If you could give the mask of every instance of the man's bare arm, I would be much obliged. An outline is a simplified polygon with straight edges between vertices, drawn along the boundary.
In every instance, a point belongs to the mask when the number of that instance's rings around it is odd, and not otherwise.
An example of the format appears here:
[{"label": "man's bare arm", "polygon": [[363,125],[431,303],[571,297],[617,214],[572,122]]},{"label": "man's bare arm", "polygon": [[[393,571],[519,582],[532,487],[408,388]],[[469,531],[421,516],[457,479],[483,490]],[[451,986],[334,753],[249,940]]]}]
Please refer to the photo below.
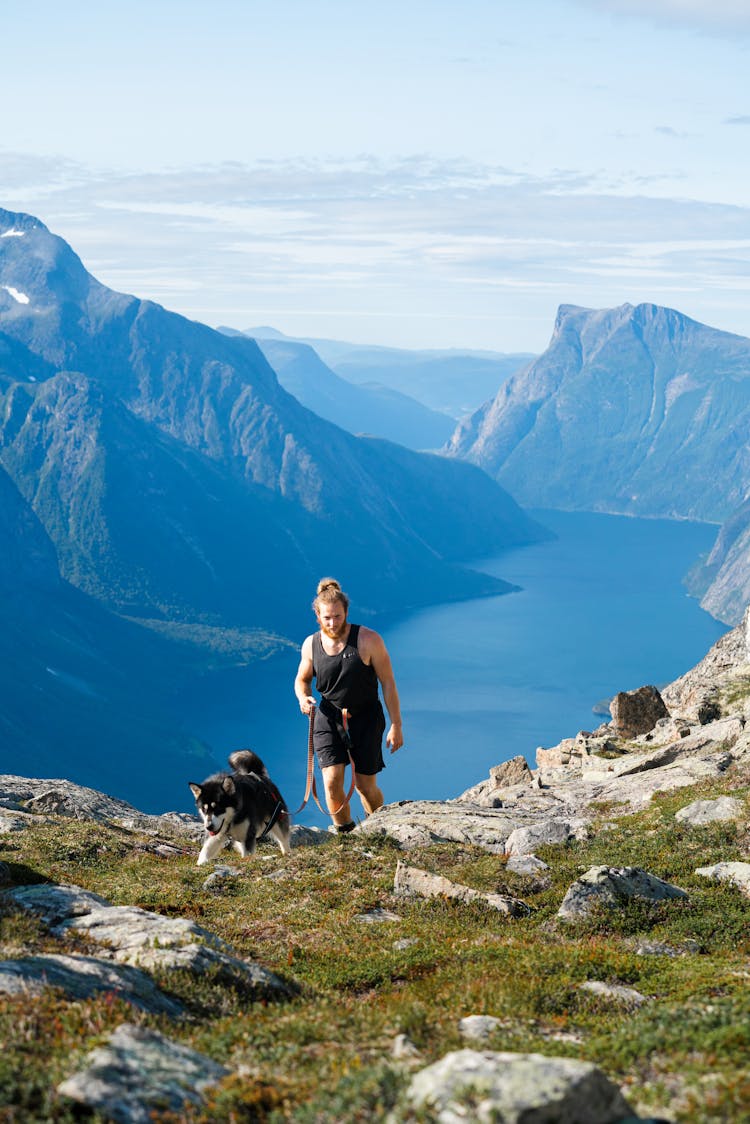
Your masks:
[{"label": "man's bare arm", "polygon": [[381,687],[391,723],[386,739],[386,743],[390,748],[392,754],[403,746],[403,736],[399,697],[389,654],[381,635],[368,628],[365,633],[365,650],[362,654],[365,662],[369,662],[375,671]]},{"label": "man's bare arm", "polygon": [[301,653],[301,658],[294,685],[295,694],[298,700],[301,712],[308,715],[316,705],[316,701],[312,694],[312,681],[314,677],[314,672],[312,654],[312,635],[303,642]]}]

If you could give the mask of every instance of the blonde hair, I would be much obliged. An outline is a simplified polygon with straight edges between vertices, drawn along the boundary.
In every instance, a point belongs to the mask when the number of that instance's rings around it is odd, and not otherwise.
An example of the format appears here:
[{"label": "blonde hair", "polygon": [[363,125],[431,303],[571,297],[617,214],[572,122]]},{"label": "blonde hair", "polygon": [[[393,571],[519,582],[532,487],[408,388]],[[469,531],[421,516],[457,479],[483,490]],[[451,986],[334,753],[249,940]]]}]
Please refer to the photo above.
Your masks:
[{"label": "blonde hair", "polygon": [[320,603],[331,603],[339,600],[343,605],[347,613],[350,605],[349,596],[341,589],[340,583],[335,579],[330,577],[325,577],[318,582],[317,590],[317,594],[312,604],[313,610],[317,614]]}]

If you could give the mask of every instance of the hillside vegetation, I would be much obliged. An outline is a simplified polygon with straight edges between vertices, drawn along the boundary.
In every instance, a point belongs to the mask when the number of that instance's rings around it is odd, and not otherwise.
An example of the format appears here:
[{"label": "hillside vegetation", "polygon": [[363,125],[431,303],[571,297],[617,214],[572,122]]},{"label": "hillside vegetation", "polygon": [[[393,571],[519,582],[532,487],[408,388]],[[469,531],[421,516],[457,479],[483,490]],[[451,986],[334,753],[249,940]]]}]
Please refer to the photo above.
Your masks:
[{"label": "hillside vegetation", "polygon": [[[410,849],[409,863],[471,888],[523,900],[529,915],[511,918],[480,903],[407,899],[394,895],[394,875],[401,852],[392,839],[359,833],[295,848],[287,859],[264,843],[251,860],[222,856],[235,875],[206,880],[211,868],[196,868],[197,846],[162,823],[159,835],[113,824],[51,817],[0,837],[6,889],[46,881],[83,887],[118,905],[137,905],[169,918],[190,918],[229,943],[235,954],[268,968],[293,988],[290,997],[271,1002],[215,972],[152,971],[162,989],[185,1006],[179,1018],[140,1012],[109,993],[74,1001],[52,987],[37,997],[8,995],[0,1013],[0,1121],[15,1122],[102,1120],[54,1091],[121,1022],[151,1027],[228,1067],[229,1075],[205,1092],[204,1104],[152,1116],[163,1124],[256,1121],[318,1122],[437,1119],[426,1110],[411,1116],[403,1097],[413,1072],[465,1045],[458,1022],[473,1014],[497,1019],[480,1048],[591,1060],[622,1089],[633,1110],[677,1121],[747,1120],[750,1115],[750,1000],[747,989],[750,901],[738,888],[696,876],[697,867],[747,858],[750,841],[747,824],[750,770],[741,755],[725,772],[688,788],[656,794],[645,809],[629,815],[613,804],[596,808],[586,838],[536,850],[550,869],[530,876],[511,872],[506,856],[464,843],[437,843]],[[562,923],[556,914],[567,889],[586,869],[602,864],[640,867],[688,892],[684,899],[648,904],[638,900],[616,910],[599,908],[583,921]],[[85,933],[59,938],[6,895],[1,907],[2,960],[52,953],[103,954]],[[724,794],[745,802],[741,820],[691,827],[674,817],[689,802]],[[643,997],[643,1006],[580,989],[591,980],[632,988]],[[725,698],[744,707],[748,680],[737,678]]]}]

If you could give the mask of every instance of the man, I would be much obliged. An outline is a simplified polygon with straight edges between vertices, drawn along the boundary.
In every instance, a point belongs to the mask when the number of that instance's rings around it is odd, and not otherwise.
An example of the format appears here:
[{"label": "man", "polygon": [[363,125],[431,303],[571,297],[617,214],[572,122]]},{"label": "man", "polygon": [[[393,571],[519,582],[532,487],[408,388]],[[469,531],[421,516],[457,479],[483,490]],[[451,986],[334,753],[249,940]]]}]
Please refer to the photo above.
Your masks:
[{"label": "man", "polygon": [[[392,754],[403,745],[399,698],[389,655],[381,636],[373,630],[348,622],[349,599],[335,579],[325,578],[319,582],[313,606],[320,629],[304,641],[294,688],[302,713],[308,716],[317,704],[311,693],[313,679],[322,698],[314,716],[313,742],[322,773],[327,804],[337,831],[344,834],[355,828],[344,786],[345,769],[351,753],[356,772],[356,788],[368,816],[383,804],[383,795],[377,783],[376,774],[383,769],[382,740],[386,722],[378,693],[380,684],[391,723],[386,740]],[[347,722],[343,715],[345,709],[350,714]]]}]

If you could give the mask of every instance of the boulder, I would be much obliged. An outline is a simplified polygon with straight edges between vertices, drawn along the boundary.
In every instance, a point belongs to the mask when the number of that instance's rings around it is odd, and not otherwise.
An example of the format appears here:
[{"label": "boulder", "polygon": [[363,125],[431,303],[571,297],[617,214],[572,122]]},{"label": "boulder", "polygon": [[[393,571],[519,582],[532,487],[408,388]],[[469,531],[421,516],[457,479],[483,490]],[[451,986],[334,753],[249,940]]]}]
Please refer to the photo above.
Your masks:
[{"label": "boulder", "polygon": [[481,892],[465,886],[456,884],[445,878],[398,861],[394,879],[394,893],[401,897],[419,897],[428,898],[437,897],[448,898],[464,902],[481,902],[498,911],[514,917],[529,915],[530,910],[526,903],[514,898],[498,894]]},{"label": "boulder", "polygon": [[100,896],[76,886],[40,884],[20,887],[8,892],[8,898],[24,908],[41,916],[59,937],[71,931],[81,932],[107,947],[107,955],[119,962],[145,969],[183,969],[199,974],[210,968],[216,970],[218,977],[250,988],[256,997],[263,1000],[285,997],[292,993],[290,986],[260,965],[235,957],[227,943],[188,918],[171,918],[133,906],[113,906]]},{"label": "boulder", "polygon": [[414,1075],[407,1092],[407,1098],[412,1108],[432,1113],[439,1124],[464,1124],[468,1119],[483,1124],[591,1124],[615,1124],[632,1114],[619,1089],[593,1064],[568,1058],[464,1049],[451,1053]]},{"label": "boulder", "polygon": [[587,831],[585,821],[570,822],[563,819],[548,819],[529,826],[517,828],[511,833],[506,842],[506,853],[512,856],[533,855],[539,846],[562,845],[573,839],[586,839]]},{"label": "boulder", "polygon": [[503,809],[494,809],[455,802],[423,801],[405,801],[382,807],[363,821],[357,828],[358,835],[385,835],[399,843],[404,850],[433,843],[454,842],[473,844],[500,855],[505,852],[507,838],[519,824],[518,817],[507,815]]},{"label": "boulder", "polygon": [[506,864],[506,869],[515,874],[531,876],[541,874],[549,869],[549,865],[533,854],[523,854],[519,855],[511,855]]},{"label": "boulder", "polygon": [[637,1008],[647,1001],[646,997],[634,989],[618,984],[611,984],[603,981],[589,980],[579,985],[580,989],[605,999],[612,1001],[629,1008]]},{"label": "boulder", "polygon": [[518,784],[529,785],[533,782],[533,777],[525,757],[518,755],[509,760],[491,768],[487,779],[468,789],[457,798],[458,802],[474,803],[484,807],[502,807],[502,791]]},{"label": "boulder", "polygon": [[675,819],[680,822],[684,822],[692,826],[700,826],[708,823],[737,820],[742,819],[746,815],[744,802],[732,797],[724,796],[713,800],[698,800],[680,809],[675,815]]},{"label": "boulder", "polygon": [[745,894],[750,896],[750,863],[736,861],[738,862],[720,862],[711,866],[701,867],[695,871],[696,875],[720,881],[728,881],[739,889]]},{"label": "boulder", "polygon": [[229,1074],[228,1070],[204,1055],[176,1043],[157,1032],[133,1025],[123,1024],[112,1033],[105,1045],[94,1050],[87,1058],[85,1068],[58,1085],[57,1093],[85,1105],[118,1124],[151,1124],[157,1113],[170,1112],[182,1120],[186,1103],[197,1108],[203,1103],[203,1092]]},{"label": "boulder", "polygon": [[611,702],[612,728],[616,735],[625,739],[631,739],[650,732],[661,718],[668,717],[669,712],[659,691],[655,686],[644,686],[634,691],[618,693]]},{"label": "boulder", "polygon": [[83,999],[104,991],[125,1000],[140,1009],[155,1014],[180,1015],[183,1009],[180,1003],[162,993],[146,973],[136,968],[88,956],[75,956],[47,954],[0,962],[0,992],[7,994],[40,994],[47,987],[58,987],[71,999]]},{"label": "boulder", "polygon": [[479,1041],[483,1041],[489,1038],[497,1028],[503,1025],[501,1020],[493,1016],[477,1015],[471,1015],[461,1019],[459,1023],[459,1031],[462,1037]]},{"label": "boulder", "polygon": [[616,868],[605,866],[593,866],[569,888],[557,913],[560,920],[571,921],[585,919],[597,906],[614,907],[621,906],[631,899],[653,902],[688,897],[686,892],[639,868],[634,867]]}]

